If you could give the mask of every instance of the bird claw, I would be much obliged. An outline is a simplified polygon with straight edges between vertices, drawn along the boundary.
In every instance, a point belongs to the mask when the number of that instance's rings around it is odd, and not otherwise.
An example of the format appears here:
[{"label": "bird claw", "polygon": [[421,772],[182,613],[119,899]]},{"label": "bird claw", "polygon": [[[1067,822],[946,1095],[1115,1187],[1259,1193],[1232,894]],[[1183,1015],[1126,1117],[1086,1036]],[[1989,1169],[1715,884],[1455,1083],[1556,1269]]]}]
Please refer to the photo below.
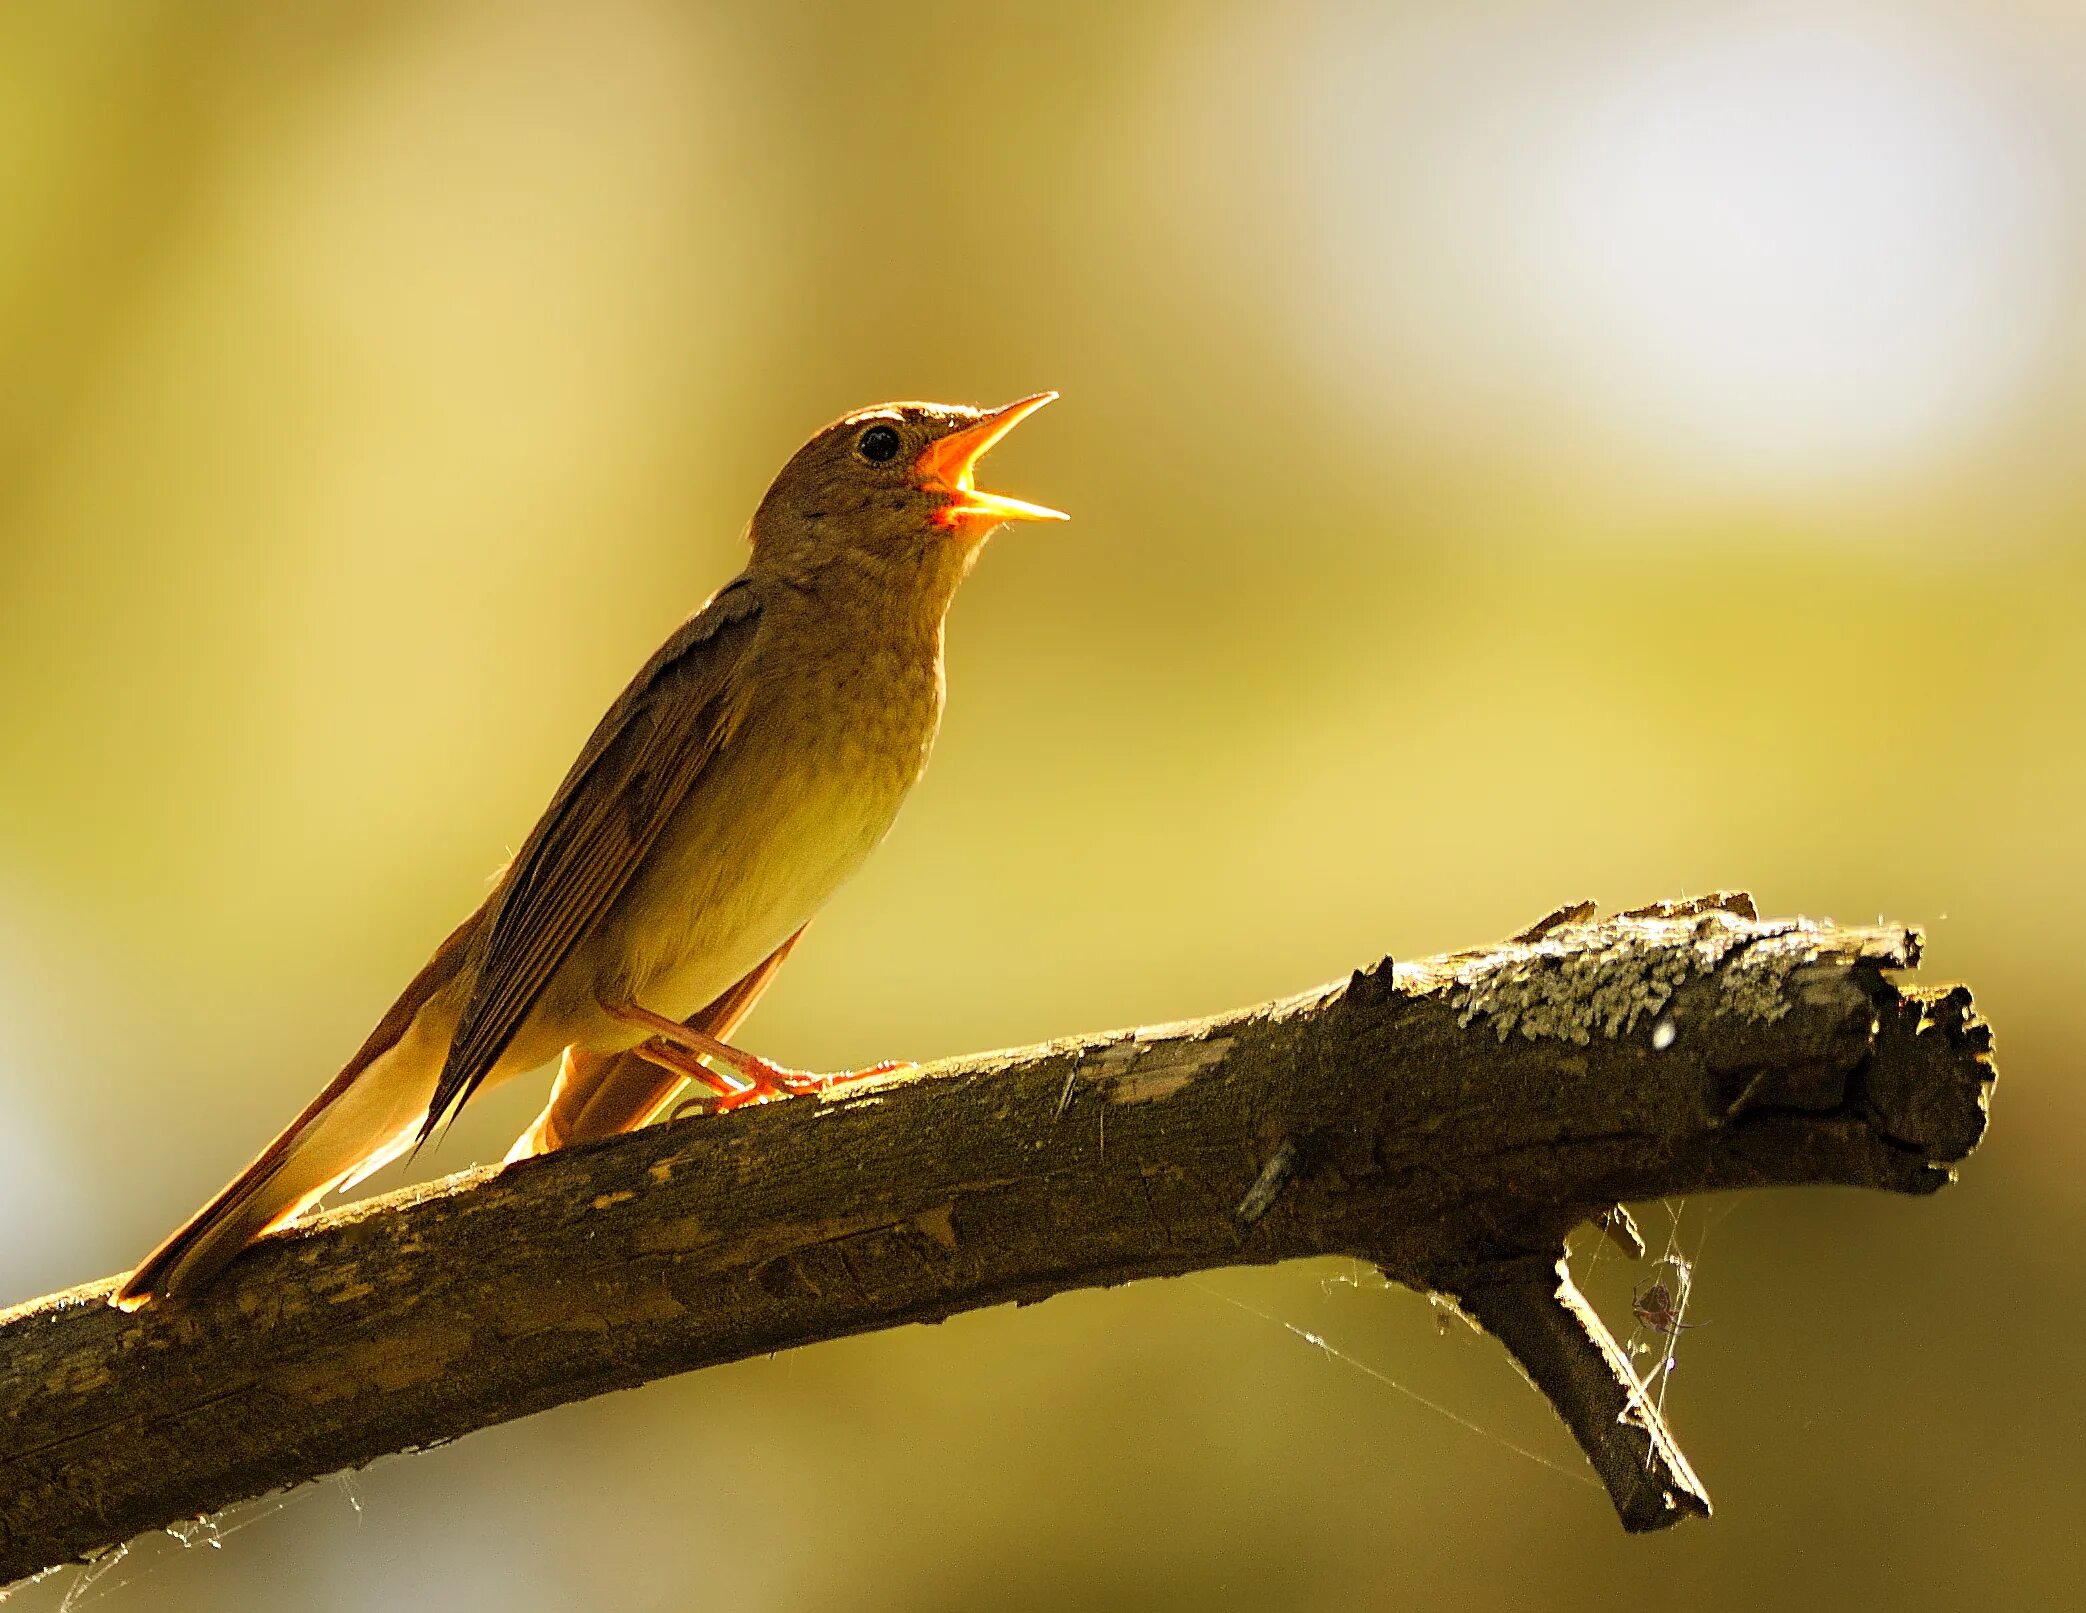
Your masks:
[{"label": "bird claw", "polygon": [[847,1084],[916,1067],[909,1061],[886,1060],[860,1069],[823,1073],[791,1069],[750,1055],[743,1066],[734,1066],[733,1076],[748,1083],[741,1089],[718,1097],[711,1112],[721,1114],[743,1107],[799,1096],[821,1095]]},{"label": "bird claw", "polygon": [[793,1069],[732,1046],[691,1027],[679,1024],[634,1004],[603,1004],[614,1016],[657,1029],[658,1033],[634,1049],[639,1056],[685,1076],[704,1090],[679,1103],[668,1115],[670,1122],[696,1112],[719,1114],[788,1097],[824,1094],[851,1082],[917,1068],[911,1061],[885,1060],[861,1069],[821,1073]]}]

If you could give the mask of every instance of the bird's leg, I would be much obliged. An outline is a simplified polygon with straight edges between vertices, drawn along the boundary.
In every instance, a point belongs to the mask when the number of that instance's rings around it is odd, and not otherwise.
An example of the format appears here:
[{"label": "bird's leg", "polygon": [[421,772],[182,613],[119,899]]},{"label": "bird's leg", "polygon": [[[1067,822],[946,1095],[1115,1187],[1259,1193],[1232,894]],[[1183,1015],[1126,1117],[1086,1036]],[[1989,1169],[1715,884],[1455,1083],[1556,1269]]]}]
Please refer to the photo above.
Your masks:
[{"label": "bird's leg", "polygon": [[677,1120],[693,1109],[707,1107],[715,1113],[723,1101],[737,1095],[741,1090],[730,1077],[719,1074],[701,1062],[700,1056],[662,1037],[655,1036],[632,1050],[638,1057],[688,1079],[702,1089],[702,1095],[684,1100],[674,1108],[668,1120]]},{"label": "bird's leg", "polygon": [[[640,1055],[653,1060],[652,1046],[664,1042],[686,1053],[716,1060],[747,1085],[720,1093],[714,1112],[723,1113],[750,1104],[772,1101],[783,1097],[823,1093],[845,1083],[912,1068],[907,1061],[884,1061],[862,1069],[825,1073],[795,1070],[734,1047],[703,1032],[633,1003],[602,1003],[606,1013],[655,1032],[653,1040],[638,1049]],[[706,1070],[714,1091],[719,1078]]]}]

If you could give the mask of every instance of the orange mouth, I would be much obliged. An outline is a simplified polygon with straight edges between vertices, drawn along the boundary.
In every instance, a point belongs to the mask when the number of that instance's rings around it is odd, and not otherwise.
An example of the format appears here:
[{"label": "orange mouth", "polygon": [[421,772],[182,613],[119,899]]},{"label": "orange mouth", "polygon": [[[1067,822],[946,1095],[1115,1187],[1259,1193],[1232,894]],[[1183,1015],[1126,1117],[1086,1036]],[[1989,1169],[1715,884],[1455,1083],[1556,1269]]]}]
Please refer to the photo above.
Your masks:
[{"label": "orange mouth", "polygon": [[936,520],[945,525],[982,525],[1013,521],[1068,520],[1069,516],[1057,510],[1002,495],[977,490],[972,484],[976,462],[1021,421],[1059,396],[1053,391],[1030,396],[985,415],[982,419],[936,440],[921,453],[914,466],[923,486],[950,494],[950,502],[936,513]]}]

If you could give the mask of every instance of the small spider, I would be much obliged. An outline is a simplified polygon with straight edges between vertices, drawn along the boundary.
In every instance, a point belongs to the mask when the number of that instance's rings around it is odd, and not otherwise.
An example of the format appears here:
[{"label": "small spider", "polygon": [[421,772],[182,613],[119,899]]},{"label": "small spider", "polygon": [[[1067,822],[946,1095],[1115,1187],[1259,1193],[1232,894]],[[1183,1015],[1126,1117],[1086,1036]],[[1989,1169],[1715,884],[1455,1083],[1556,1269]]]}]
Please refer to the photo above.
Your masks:
[{"label": "small spider", "polygon": [[[1665,1280],[1660,1277],[1638,1287],[1633,1294],[1632,1311],[1637,1320],[1652,1331],[1669,1338],[1703,1323],[1682,1320],[1683,1300],[1677,1299]],[[1682,1288],[1685,1293],[1686,1281],[1683,1277]]]}]

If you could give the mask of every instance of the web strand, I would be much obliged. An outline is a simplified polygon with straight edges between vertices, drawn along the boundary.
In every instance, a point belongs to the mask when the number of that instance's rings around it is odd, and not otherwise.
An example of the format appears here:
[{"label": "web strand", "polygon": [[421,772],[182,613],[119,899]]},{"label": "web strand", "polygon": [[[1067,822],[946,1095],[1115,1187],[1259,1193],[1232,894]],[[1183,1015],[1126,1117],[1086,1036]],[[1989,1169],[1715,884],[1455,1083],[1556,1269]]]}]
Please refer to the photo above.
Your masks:
[{"label": "web strand", "polygon": [[1336,1347],[1323,1336],[1191,1278],[1190,1285],[1224,1303],[1294,1335],[1327,1356],[1346,1365],[1452,1423],[1571,1482],[1591,1488],[1601,1488],[1593,1478],[1571,1470],[1546,1457],[1484,1427],[1402,1383],[1376,1367]]}]

